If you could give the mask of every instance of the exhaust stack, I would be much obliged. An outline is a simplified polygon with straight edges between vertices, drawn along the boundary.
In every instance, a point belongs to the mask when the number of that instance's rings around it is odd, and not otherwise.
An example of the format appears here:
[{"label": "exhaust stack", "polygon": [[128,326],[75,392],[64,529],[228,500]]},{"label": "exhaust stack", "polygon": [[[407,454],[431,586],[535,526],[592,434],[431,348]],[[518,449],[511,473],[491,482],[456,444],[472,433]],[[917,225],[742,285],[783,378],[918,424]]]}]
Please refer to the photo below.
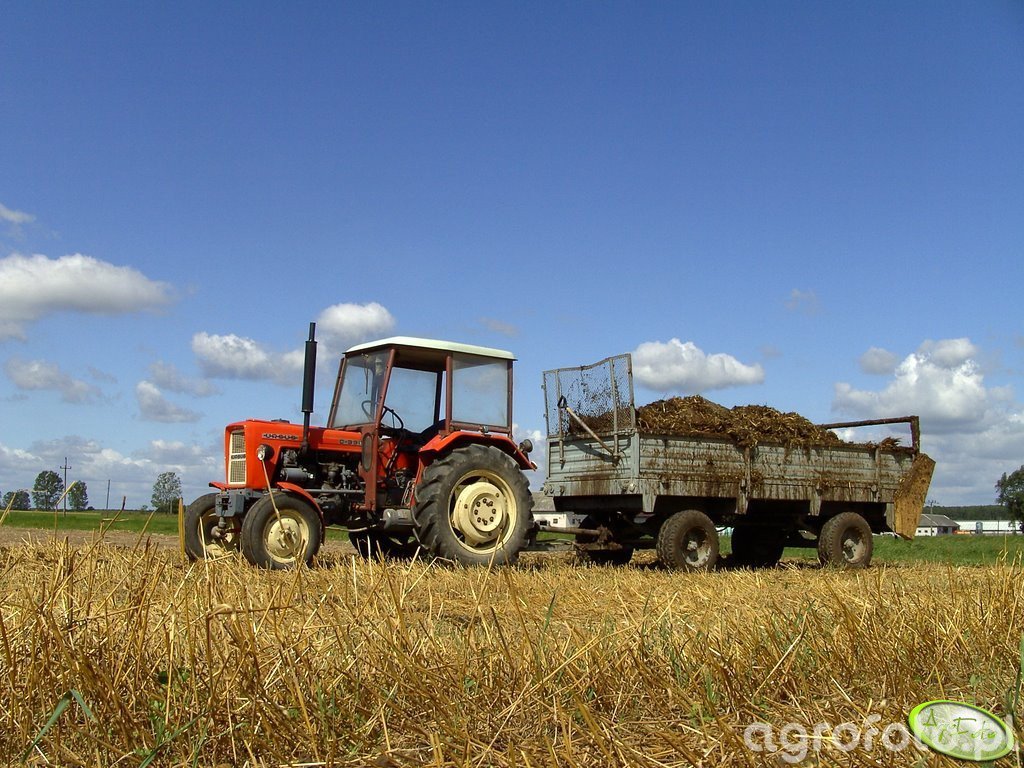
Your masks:
[{"label": "exhaust stack", "polygon": [[302,410],[304,414],[301,453],[306,454],[309,448],[308,437],[311,415],[314,409],[314,400],[316,359],[315,322],[309,322],[309,337],[305,344],[304,370],[302,400]]}]

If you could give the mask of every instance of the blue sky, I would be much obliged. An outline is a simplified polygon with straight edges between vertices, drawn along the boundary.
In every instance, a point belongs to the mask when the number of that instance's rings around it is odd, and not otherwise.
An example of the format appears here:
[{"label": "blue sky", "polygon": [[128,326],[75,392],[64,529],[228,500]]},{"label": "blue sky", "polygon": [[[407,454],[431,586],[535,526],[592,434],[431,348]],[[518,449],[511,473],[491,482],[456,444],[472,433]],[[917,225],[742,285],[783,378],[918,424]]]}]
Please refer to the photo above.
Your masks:
[{"label": "blue sky", "polygon": [[0,40],[0,492],[30,486],[37,472],[68,462],[101,505],[110,479],[112,503],[146,504],[158,472],[178,471],[190,499],[222,475],[222,426],[246,417],[300,418],[297,355],[311,320],[322,330],[318,418],[326,413],[338,353],[352,343],[397,333],[508,348],[518,355],[516,406],[520,437],[544,432],[541,371],[635,351],[641,401],[697,392],[724,404],[764,403],[823,421],[920,413],[926,449],[939,463],[931,495],[942,504],[991,503],[997,477],[1024,464],[1024,333],[1018,296],[1024,277],[1024,4],[993,2],[550,3],[7,3]]}]

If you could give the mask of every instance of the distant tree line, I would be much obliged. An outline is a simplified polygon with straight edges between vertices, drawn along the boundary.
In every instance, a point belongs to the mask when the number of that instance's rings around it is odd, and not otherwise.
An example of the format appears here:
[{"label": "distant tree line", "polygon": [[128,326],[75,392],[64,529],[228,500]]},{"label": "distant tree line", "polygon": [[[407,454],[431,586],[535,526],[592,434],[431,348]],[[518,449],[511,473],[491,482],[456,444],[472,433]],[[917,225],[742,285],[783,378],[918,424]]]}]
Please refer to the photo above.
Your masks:
[{"label": "distant tree line", "polygon": [[[8,491],[0,496],[0,513],[7,509],[20,510],[52,510],[63,504],[62,500],[65,490],[64,482],[57,472],[50,470],[44,470],[37,475],[32,489],[20,489]],[[174,472],[164,472],[159,475],[154,485],[151,501],[154,510],[163,513],[176,513],[178,508],[177,504],[182,492],[181,481]],[[65,498],[68,509],[78,511],[90,509],[86,482],[78,480],[70,484]]]}]

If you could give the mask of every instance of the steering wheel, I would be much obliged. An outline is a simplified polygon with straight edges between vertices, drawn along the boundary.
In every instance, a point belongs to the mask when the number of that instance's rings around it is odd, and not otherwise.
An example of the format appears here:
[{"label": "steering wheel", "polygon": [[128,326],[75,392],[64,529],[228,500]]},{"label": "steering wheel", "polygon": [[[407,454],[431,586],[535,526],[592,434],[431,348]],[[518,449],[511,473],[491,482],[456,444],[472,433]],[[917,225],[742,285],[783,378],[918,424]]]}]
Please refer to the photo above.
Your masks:
[{"label": "steering wheel", "polygon": [[[405,432],[404,421],[394,409],[386,405],[382,405],[381,429],[389,429],[401,433]],[[394,424],[390,427],[385,427],[383,423],[383,419],[389,412],[397,424]]]}]

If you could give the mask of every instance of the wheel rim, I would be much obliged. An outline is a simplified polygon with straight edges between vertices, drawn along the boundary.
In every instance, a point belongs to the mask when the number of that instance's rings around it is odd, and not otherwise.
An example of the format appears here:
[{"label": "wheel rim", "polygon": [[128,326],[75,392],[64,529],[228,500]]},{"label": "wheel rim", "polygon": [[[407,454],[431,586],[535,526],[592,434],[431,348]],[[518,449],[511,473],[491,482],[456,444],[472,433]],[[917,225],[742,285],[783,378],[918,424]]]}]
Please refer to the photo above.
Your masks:
[{"label": "wheel rim", "polygon": [[518,518],[518,511],[513,491],[507,482],[495,472],[476,471],[463,477],[455,486],[450,497],[449,512],[452,529],[463,546],[472,551],[480,553],[491,552],[503,545],[513,530]]},{"label": "wheel rim", "polygon": [[681,548],[684,561],[688,567],[700,567],[707,563],[711,554],[711,545],[707,532],[700,528],[692,528],[684,534],[681,543]]},{"label": "wheel rim", "polygon": [[860,561],[864,555],[866,547],[864,539],[860,532],[853,528],[845,530],[840,543],[842,556],[845,562],[850,563],[855,563]]},{"label": "wheel rim", "polygon": [[310,540],[310,532],[308,524],[304,517],[295,510],[287,509],[280,509],[277,515],[270,517],[264,531],[264,543],[267,554],[276,562],[286,564],[295,562],[300,556],[306,545]]},{"label": "wheel rim", "polygon": [[[215,557],[235,551],[239,548],[239,537],[240,527],[237,525],[227,528],[223,537],[214,537],[213,532],[218,527],[219,517],[215,512],[209,512],[201,517],[199,521],[199,538],[204,547],[207,557]],[[232,517],[231,522],[235,522]]]}]

